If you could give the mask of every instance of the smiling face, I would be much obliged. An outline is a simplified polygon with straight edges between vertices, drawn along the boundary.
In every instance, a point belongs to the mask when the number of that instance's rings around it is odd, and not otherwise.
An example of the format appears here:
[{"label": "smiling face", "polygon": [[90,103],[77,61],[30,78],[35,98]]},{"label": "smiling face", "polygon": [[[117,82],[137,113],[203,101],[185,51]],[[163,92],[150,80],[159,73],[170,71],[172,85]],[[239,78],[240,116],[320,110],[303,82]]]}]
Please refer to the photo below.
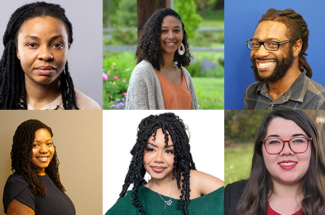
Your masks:
[{"label": "smiling face", "polygon": [[19,29],[17,43],[17,56],[20,61],[23,70],[25,74],[25,81],[26,83],[42,85],[45,84],[49,84],[56,80],[63,70],[67,61],[69,44],[68,43],[68,37],[66,28],[63,22],[55,18],[48,16],[41,17],[37,17],[26,20]]},{"label": "smiling face", "polygon": [[45,170],[49,165],[52,159],[55,152],[55,151],[51,135],[47,129],[41,128],[43,129],[38,129],[35,133],[35,138],[33,144],[32,154],[32,158],[31,160],[33,164],[37,166],[40,175],[45,175]]},{"label": "smiling face", "polygon": [[[259,81],[267,83],[272,83],[277,81],[283,78],[292,64],[294,60],[292,49],[290,47],[289,43],[279,45],[279,49],[276,51],[267,51],[262,44],[258,50],[251,50],[251,61],[252,61],[255,78],[258,82]],[[272,41],[281,42],[290,39],[287,34],[287,29],[285,24],[279,22],[271,21],[264,21],[259,23],[254,33],[253,39],[262,42],[268,41]]]},{"label": "smiling face", "polygon": [[[261,146],[265,165],[267,169],[271,176],[272,180],[282,184],[294,184],[299,183],[302,178],[306,173],[308,169],[310,164],[311,154],[311,147],[310,143],[306,152],[299,154],[294,153],[289,147],[287,141],[281,153],[276,155],[269,155],[265,149],[264,145]],[[277,117],[270,122],[267,129],[267,133],[265,139],[272,137],[279,138],[283,140],[288,140],[294,137],[303,137],[301,136],[309,137],[294,121],[281,118]]]},{"label": "smiling face", "polygon": [[182,24],[176,17],[172,16],[167,16],[163,18],[161,29],[161,46],[163,54],[171,54],[173,55],[177,49],[181,46],[183,38],[183,35]]},{"label": "smiling face", "polygon": [[165,136],[162,131],[162,129],[158,129],[156,133],[155,141],[153,135],[148,139],[148,143],[146,148],[144,149],[143,162],[144,167],[149,174],[150,174],[153,179],[162,179],[166,177],[172,177],[172,173],[174,160],[174,149],[173,142],[169,134],[168,139],[168,144],[166,147],[165,140]]}]

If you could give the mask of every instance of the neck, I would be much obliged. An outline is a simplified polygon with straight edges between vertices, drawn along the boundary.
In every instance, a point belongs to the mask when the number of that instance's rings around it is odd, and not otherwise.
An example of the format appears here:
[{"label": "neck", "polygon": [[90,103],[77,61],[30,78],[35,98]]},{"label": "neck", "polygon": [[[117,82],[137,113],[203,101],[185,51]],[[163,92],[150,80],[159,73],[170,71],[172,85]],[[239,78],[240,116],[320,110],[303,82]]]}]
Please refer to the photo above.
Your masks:
[{"label": "neck", "polygon": [[294,83],[301,73],[300,69],[298,67],[298,63],[293,63],[293,64],[289,69],[284,77],[280,80],[273,83],[268,84],[269,90],[271,97],[275,100],[282,96],[283,94],[289,90],[293,83]]},{"label": "neck", "polygon": [[300,182],[292,184],[289,184],[281,183],[275,180],[272,180],[273,185],[273,189],[272,194],[269,199],[269,203],[272,208],[279,213],[284,215],[289,214],[291,215],[301,209],[301,203],[304,197],[304,195],[300,187],[301,183]]},{"label": "neck", "polygon": [[175,64],[173,60],[174,58],[174,54],[171,54],[163,53],[164,65],[161,65],[161,68],[166,69],[173,69],[175,66]]},{"label": "neck", "polygon": [[[26,94],[26,99],[27,103],[33,107],[35,109],[39,109],[48,104],[57,98],[61,93],[61,89],[59,79],[56,79],[56,80],[49,84],[43,84],[45,85],[38,84],[32,81],[26,81],[25,80]],[[26,76],[25,79],[26,80]]]}]

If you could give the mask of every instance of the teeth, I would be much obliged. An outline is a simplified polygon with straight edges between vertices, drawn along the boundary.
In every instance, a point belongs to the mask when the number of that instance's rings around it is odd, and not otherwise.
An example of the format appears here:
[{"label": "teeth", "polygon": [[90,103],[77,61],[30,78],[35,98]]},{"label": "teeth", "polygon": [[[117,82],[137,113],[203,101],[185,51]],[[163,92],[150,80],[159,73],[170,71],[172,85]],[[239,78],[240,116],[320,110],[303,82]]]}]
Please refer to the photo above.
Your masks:
[{"label": "teeth", "polygon": [[168,45],[174,45],[176,43],[165,43]]},{"label": "teeth", "polygon": [[47,161],[47,157],[38,157],[39,160],[43,161]]},{"label": "teeth", "polygon": [[291,162],[287,163],[280,163],[280,165],[284,166],[288,166],[295,165],[297,163],[295,162]]},{"label": "teeth", "polygon": [[272,65],[273,64],[275,63],[273,62],[266,62],[264,63],[260,62],[258,63],[260,67],[268,67]]}]

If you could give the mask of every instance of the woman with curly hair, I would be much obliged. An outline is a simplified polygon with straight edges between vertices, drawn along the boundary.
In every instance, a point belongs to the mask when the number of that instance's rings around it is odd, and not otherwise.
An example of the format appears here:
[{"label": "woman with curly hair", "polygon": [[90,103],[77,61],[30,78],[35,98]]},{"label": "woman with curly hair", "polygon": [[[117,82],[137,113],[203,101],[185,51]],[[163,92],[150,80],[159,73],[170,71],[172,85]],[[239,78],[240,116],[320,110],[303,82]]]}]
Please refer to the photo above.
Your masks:
[{"label": "woman with curly hair", "polygon": [[72,24],[65,15],[65,11],[60,5],[43,2],[35,2],[23,6],[19,8],[12,14],[3,37],[3,43],[5,48],[0,63],[0,109],[26,109],[30,110],[35,109],[40,110],[85,109],[101,109],[99,105],[90,98],[75,89],[73,82],[68,69],[68,51],[73,41],[72,28]]},{"label": "woman with curly hair", "polygon": [[227,186],[225,190],[225,214],[234,215],[258,215],[262,214],[273,215],[285,214],[300,215],[325,214],[325,170],[324,155],[316,128],[307,115],[303,111],[283,110],[271,112],[267,115],[260,126],[255,143],[254,152],[250,176],[248,180],[236,182]]},{"label": "woman with curly hair", "polygon": [[190,54],[187,39],[187,35],[180,17],[175,11],[169,8],[165,8],[157,11],[149,18],[144,27],[139,42],[136,53],[137,65],[132,72],[127,93],[126,109],[198,109],[198,104],[193,81],[188,71],[184,68],[190,64]]},{"label": "woman with curly hair", "polygon": [[[189,138],[186,131],[186,126],[179,117],[172,113],[166,113],[158,115],[152,115],[142,120],[139,124],[136,143],[131,150],[132,158],[119,199],[115,205],[107,211],[106,215],[129,214],[127,215],[138,214],[187,214],[203,214],[207,215],[211,214],[223,214],[224,210],[224,202],[223,181],[210,175],[197,171],[190,151]],[[148,182],[143,178],[147,172],[152,177]],[[133,187],[131,191],[127,191],[131,183],[133,183]]]},{"label": "woman with curly hair", "polygon": [[19,125],[14,135],[13,140],[11,155],[12,162],[11,166],[14,173],[8,179],[5,186],[3,196],[3,202],[5,213],[9,214],[36,214],[75,215],[75,209],[73,204],[69,197],[64,193],[65,189],[61,183],[58,170],[59,162],[57,155],[56,149],[52,140],[53,134],[51,128],[37,120],[32,119],[26,121]]}]

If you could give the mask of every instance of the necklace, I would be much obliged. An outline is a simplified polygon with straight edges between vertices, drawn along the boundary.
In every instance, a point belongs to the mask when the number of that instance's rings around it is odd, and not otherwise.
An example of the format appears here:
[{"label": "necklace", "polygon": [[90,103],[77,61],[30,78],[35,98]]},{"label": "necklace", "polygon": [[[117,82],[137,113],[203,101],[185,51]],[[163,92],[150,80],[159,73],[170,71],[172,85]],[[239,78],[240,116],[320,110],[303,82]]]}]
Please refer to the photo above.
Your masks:
[{"label": "necklace", "polygon": [[[165,208],[166,210],[166,205],[170,206],[172,203],[171,197],[168,198],[170,199],[168,201],[164,200],[162,196],[158,193],[158,194],[160,197],[165,203]],[[171,184],[171,188],[170,195],[171,196],[172,188],[172,182]],[[152,186],[152,190],[155,191],[153,188],[153,183],[151,180]]]}]

